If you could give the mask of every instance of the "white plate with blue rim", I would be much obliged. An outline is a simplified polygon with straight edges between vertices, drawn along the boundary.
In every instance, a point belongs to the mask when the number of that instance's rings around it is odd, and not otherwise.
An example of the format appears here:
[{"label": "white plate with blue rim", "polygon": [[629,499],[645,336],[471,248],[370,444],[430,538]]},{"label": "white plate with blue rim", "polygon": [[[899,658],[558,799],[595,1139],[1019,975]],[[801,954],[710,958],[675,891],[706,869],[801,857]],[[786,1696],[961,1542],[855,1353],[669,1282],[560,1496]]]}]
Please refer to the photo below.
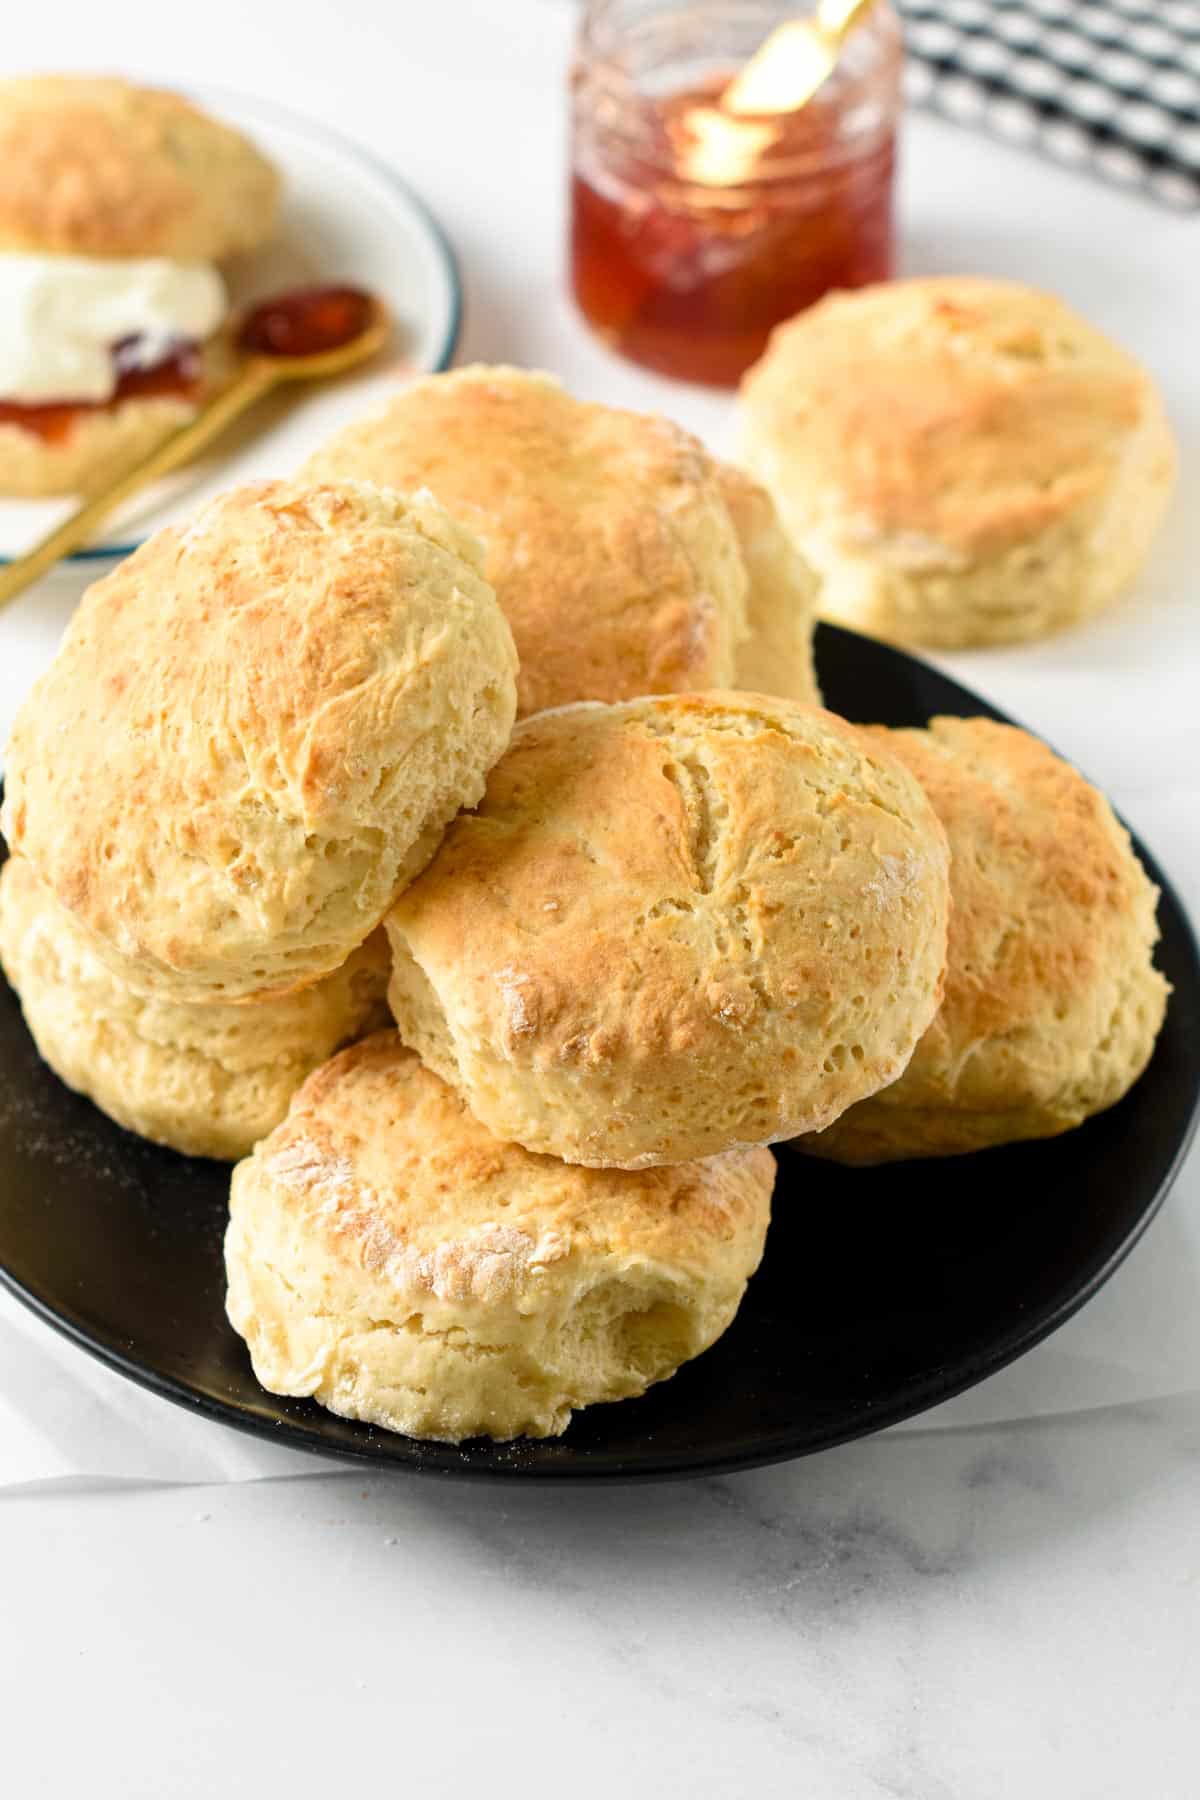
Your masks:
[{"label": "white plate with blue rim", "polygon": [[[192,95],[208,111],[244,131],[278,167],[285,183],[280,228],[273,242],[227,266],[225,273],[235,309],[286,289],[329,283],[359,285],[381,296],[396,323],[391,344],[359,373],[301,391],[299,386],[263,403],[196,462],[146,490],[110,520],[95,543],[76,553],[76,561],[126,555],[155,530],[189,516],[213,494],[243,482],[289,474],[317,445],[343,424],[376,410],[406,377],[445,368],[452,358],[461,323],[462,289],[455,258],[444,233],[424,202],[407,186],[401,173],[327,127],[266,102],[204,87]],[[0,562],[19,556],[74,508],[75,499],[25,500],[0,497]]]}]

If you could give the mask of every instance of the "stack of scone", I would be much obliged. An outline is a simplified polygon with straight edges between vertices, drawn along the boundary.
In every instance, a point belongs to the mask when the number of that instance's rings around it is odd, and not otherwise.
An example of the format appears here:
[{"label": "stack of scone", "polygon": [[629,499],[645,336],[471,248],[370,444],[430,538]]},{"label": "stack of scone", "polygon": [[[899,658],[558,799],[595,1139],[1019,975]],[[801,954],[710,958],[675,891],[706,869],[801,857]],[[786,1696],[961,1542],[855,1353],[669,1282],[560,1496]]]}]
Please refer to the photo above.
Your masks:
[{"label": "stack of scone", "polygon": [[[832,715],[797,703],[732,692],[565,706],[521,722],[476,811],[459,814],[428,869],[398,897],[385,920],[395,959],[390,994],[399,1029],[349,1049],[305,1083],[286,1121],[235,1171],[228,1242],[229,1312],[268,1388],[314,1395],[338,1412],[435,1438],[559,1432],[577,1406],[638,1393],[710,1344],[728,1325],[763,1250],[775,1166],[765,1144],[821,1127],[899,1074],[938,1006],[945,957],[947,857],[944,835],[920,787],[899,761]],[[862,895],[878,887],[887,902],[863,911]]]},{"label": "stack of scone", "polygon": [[[669,424],[575,402],[547,378],[478,368],[420,383],[316,456],[297,482],[240,490],[152,541],[91,591],[13,731],[3,823],[13,856],[0,881],[0,952],[46,1060],[122,1122],[180,1148],[236,1157],[227,1239],[228,1311],[265,1386],[394,1430],[443,1439],[559,1433],[577,1407],[640,1393],[712,1344],[732,1320],[765,1241],[779,1140],[856,1160],[948,1151],[1066,1128],[1124,1093],[1150,1054],[1166,991],[1151,965],[1155,895],[1101,796],[1023,733],[954,720],[914,734],[857,729],[816,705],[809,645],[815,584],[762,491]],[[397,1029],[375,1030],[384,984]]]}]

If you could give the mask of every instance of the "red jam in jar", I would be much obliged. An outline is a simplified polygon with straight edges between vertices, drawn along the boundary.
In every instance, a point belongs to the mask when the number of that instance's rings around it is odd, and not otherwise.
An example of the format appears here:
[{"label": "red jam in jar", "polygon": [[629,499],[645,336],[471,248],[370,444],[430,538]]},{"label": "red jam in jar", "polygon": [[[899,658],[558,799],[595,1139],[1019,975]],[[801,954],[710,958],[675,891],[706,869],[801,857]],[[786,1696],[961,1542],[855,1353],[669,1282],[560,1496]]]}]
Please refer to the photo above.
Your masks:
[{"label": "red jam in jar", "polygon": [[756,0],[711,0],[667,9],[651,0],[594,0],[585,17],[573,79],[570,272],[574,296],[585,318],[615,349],[641,364],[678,378],[731,387],[762,352],[772,328],[829,291],[888,278],[893,266],[892,198],[901,57],[899,29],[889,7],[880,3],[845,43],[834,72],[806,104],[792,112],[730,116],[720,106],[730,82],[779,24],[805,10]]}]

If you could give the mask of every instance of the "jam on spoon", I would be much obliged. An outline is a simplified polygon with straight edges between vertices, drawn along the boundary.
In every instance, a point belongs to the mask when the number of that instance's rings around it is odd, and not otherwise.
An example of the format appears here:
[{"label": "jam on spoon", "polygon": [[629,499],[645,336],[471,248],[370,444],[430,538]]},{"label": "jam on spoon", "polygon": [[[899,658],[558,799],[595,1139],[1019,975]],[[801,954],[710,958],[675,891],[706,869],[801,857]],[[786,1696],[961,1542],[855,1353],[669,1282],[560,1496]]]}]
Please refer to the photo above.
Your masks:
[{"label": "jam on spoon", "polygon": [[236,342],[244,352],[275,357],[296,358],[322,354],[339,348],[362,335],[371,321],[376,303],[367,292],[352,286],[328,286],[297,290],[269,299],[251,310],[242,322]]}]

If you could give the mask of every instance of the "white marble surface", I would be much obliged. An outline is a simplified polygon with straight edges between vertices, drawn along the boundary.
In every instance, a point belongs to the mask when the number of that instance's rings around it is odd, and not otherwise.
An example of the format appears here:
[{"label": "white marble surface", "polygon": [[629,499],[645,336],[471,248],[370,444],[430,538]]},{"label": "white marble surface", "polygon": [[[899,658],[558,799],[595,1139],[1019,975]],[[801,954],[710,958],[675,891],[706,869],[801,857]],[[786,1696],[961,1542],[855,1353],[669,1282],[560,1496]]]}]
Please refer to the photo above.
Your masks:
[{"label": "white marble surface", "polygon": [[[1191,1800],[1200,1790],[1200,1551],[1200,1170],[1193,1160],[1162,1218],[1104,1294],[1048,1345],[927,1422],[814,1460],[719,1481],[640,1490],[502,1490],[340,1474],[202,1425],[86,1364],[11,1305],[0,1321],[0,1792],[123,1799],[285,1793],[304,1797],[367,1782],[454,1798],[470,1793],[677,1796],[803,1795],[814,1800]],[[130,0],[98,8],[10,8],[0,58],[4,70],[77,65],[240,86],[326,119],[391,158],[433,202],[460,250],[469,292],[462,356],[545,364],[592,396],[670,411],[720,445],[728,434],[725,402],[652,380],[608,357],[574,321],[561,292],[562,77],[572,12],[561,0],[211,1],[195,16]],[[1194,701],[1200,632],[1200,374],[1193,306],[1200,222],[1155,211],[937,123],[916,121],[908,139],[904,209],[909,265],[1021,274],[1057,288],[1137,346],[1163,377],[1186,450],[1184,484],[1160,553],[1139,596],[1092,627],[1038,649],[953,659],[953,671],[1044,731],[1110,789],[1200,911],[1200,715]],[[81,585],[66,573],[0,618],[0,728],[54,644]]]},{"label": "white marble surface", "polygon": [[521,1492],[339,1475],[237,1486],[0,1497],[5,1630],[0,1634],[1,1776],[14,1796],[87,1794],[133,1800],[348,1793],[361,1785],[420,1795],[735,1800],[755,1795],[858,1800],[1195,1800],[1200,1597],[1195,1521],[1200,1469],[1200,1404],[1191,1400],[1008,1428],[881,1438],[784,1468],[664,1488]]}]

